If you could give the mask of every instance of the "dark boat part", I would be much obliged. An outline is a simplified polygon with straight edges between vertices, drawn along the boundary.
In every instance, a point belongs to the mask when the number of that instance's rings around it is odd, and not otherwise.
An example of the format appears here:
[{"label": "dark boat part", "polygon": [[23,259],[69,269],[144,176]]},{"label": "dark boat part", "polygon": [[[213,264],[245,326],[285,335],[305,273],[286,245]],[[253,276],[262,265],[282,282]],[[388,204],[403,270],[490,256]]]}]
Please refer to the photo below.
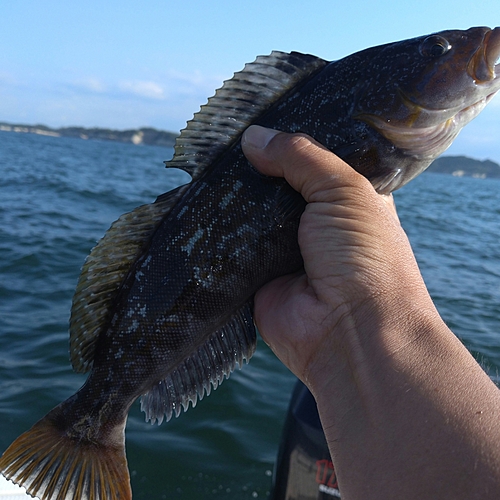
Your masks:
[{"label": "dark boat part", "polygon": [[298,380],[293,391],[284,427],[277,460],[274,471],[272,492],[269,500],[329,500],[341,498],[334,468],[319,417],[315,400],[310,392],[302,382]]}]

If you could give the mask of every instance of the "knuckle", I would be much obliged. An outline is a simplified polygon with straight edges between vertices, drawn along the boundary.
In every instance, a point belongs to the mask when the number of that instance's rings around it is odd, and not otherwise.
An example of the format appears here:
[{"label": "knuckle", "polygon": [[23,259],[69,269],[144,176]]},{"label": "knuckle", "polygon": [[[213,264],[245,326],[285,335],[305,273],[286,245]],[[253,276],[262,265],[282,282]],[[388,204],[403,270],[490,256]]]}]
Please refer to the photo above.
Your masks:
[{"label": "knuckle", "polygon": [[298,156],[310,158],[312,151],[317,149],[318,145],[308,136],[304,134],[294,134],[286,137],[288,142],[286,145],[289,150],[294,156]]}]

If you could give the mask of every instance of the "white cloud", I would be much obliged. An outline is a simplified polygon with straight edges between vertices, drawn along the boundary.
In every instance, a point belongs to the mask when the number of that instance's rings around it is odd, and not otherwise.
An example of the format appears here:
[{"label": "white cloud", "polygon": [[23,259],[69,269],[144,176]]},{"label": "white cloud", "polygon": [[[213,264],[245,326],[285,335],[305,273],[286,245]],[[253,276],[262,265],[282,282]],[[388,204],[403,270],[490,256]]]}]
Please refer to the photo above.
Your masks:
[{"label": "white cloud", "polygon": [[165,99],[165,92],[163,87],[159,84],[153,81],[137,80],[126,80],[111,82],[105,82],[99,78],[91,77],[87,77],[73,81],[69,86],[79,94],[82,90],[86,93],[105,95],[112,97],[118,94],[132,96],[149,99],[161,100]]},{"label": "white cloud", "polygon": [[193,86],[205,86],[209,84],[215,83],[220,84],[224,78],[218,76],[208,75],[203,74],[199,71],[194,71],[189,73],[185,73],[174,70],[170,70],[167,75],[167,78],[173,81],[182,82],[189,84]]},{"label": "white cloud", "polygon": [[82,82],[81,81],[82,86],[93,92],[102,93],[106,91],[107,89],[106,85],[103,82],[96,78],[91,77],[86,80]]},{"label": "white cloud", "polygon": [[196,96],[198,99],[201,95],[205,100],[199,104],[206,102],[206,98],[210,97],[216,89],[222,86],[223,80],[228,78],[233,75],[226,76],[225,78],[219,75],[205,75],[198,71],[196,71],[189,73],[184,73],[174,70],[170,70],[166,75],[165,80],[167,83],[169,94],[180,96]]},{"label": "white cloud", "polygon": [[152,81],[123,81],[118,84],[118,88],[123,92],[137,95],[143,97],[162,100],[165,99],[165,94],[164,90],[162,86]]},{"label": "white cloud", "polygon": [[62,81],[55,83],[50,84],[53,89],[57,89],[59,84],[60,86],[59,88],[65,87],[70,90],[78,93],[82,92],[94,94],[105,94],[108,90],[108,86],[100,79],[95,77],[89,76],[90,77],[85,77],[66,82]]}]

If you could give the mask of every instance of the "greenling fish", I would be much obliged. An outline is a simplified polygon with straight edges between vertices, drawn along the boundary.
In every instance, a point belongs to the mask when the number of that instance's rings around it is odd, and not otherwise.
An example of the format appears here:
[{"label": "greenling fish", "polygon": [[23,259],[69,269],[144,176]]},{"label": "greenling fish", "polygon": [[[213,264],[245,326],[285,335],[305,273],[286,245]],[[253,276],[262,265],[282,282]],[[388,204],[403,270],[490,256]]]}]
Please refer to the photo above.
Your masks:
[{"label": "greenling fish", "polygon": [[449,146],[464,125],[474,118],[500,88],[500,30],[481,27],[463,31],[447,31],[368,49],[332,63],[310,55],[275,52],[248,65],[227,82],[190,121],[176,142],[174,157],[166,166],[184,169],[192,176],[192,181],[123,216],[115,222],[86,259],[74,297],[70,326],[71,361],[77,372],[91,371],[83,388],[46,415],[7,449],[0,460],[1,473],[42,499],[130,499],[131,492],[124,445],[124,430],[129,409],[138,396],[148,420],[161,423],[193,405],[253,354],[257,340],[252,315],[253,294],[272,278],[299,270],[303,264],[297,241],[297,227],[306,202],[284,180],[262,176],[248,163],[241,151],[240,136],[251,123],[287,131],[307,133],[351,164],[371,181],[379,193],[390,193],[415,177]]}]

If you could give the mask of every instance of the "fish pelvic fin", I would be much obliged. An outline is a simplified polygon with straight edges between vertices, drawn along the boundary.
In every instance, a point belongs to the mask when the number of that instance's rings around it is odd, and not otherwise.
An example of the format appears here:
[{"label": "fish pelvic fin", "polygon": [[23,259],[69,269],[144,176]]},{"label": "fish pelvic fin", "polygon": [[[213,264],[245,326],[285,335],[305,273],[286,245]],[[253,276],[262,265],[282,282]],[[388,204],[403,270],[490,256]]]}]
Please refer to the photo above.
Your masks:
[{"label": "fish pelvic fin", "polygon": [[124,440],[101,440],[97,442],[69,437],[58,428],[51,412],[13,442],[0,459],[0,472],[8,479],[25,488],[30,496],[45,500],[131,500],[132,496],[124,444]]}]

